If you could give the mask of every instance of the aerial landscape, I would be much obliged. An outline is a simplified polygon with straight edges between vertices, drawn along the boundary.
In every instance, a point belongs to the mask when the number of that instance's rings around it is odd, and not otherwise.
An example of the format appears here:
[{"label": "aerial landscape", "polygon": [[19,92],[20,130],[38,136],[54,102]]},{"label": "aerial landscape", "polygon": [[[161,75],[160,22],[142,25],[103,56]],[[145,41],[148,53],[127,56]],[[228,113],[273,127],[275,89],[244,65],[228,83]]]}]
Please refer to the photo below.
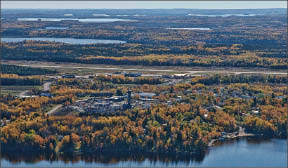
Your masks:
[{"label": "aerial landscape", "polygon": [[51,8],[1,8],[1,70],[0,119],[1,131],[0,138],[2,167],[166,167],[201,167],[205,166],[220,167],[287,167],[287,82],[287,8],[223,9],[199,9],[185,6],[181,8],[157,9],[126,8],[128,9],[88,8],[55,9]]}]

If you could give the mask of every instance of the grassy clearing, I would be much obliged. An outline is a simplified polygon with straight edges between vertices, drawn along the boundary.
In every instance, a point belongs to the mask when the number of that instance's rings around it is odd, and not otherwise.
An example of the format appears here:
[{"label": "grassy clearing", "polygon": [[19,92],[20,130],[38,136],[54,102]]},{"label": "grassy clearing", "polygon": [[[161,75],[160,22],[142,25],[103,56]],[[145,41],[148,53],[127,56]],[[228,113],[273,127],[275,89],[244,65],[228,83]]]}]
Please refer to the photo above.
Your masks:
[{"label": "grassy clearing", "polygon": [[37,89],[41,89],[42,86],[1,86],[1,95],[6,95],[10,93],[13,96],[19,95],[20,93],[24,91],[33,89],[33,88]]}]

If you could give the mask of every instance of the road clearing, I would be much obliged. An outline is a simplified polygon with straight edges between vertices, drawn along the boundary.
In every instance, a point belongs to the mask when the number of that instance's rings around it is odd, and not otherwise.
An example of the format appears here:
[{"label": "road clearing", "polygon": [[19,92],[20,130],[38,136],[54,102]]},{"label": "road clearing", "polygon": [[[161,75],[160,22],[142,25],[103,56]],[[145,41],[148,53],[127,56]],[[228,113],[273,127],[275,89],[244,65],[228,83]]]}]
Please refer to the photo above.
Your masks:
[{"label": "road clearing", "polygon": [[224,74],[255,74],[278,75],[287,75],[287,72],[284,70],[278,70],[263,68],[242,68],[220,67],[192,67],[170,66],[145,66],[123,65],[106,65],[92,64],[70,63],[64,63],[33,61],[19,61],[5,60],[1,62],[6,64],[22,66],[39,68],[58,69],[71,69],[82,70],[87,69],[85,70],[102,71],[100,72],[107,71],[135,71],[149,73],[155,72],[162,73],[175,73],[198,74],[217,73]]},{"label": "road clearing", "polygon": [[49,111],[47,113],[48,115],[52,115],[56,112],[58,112],[56,111],[62,107],[62,105],[58,105],[54,107]]}]

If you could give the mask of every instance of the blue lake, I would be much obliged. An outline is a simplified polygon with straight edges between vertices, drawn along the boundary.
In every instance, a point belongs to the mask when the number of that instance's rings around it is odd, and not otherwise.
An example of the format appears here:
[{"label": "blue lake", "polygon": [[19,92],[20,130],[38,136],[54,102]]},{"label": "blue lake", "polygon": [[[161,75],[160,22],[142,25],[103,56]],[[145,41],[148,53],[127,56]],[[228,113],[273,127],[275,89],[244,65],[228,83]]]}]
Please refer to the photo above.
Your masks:
[{"label": "blue lake", "polygon": [[17,18],[18,21],[47,21],[52,22],[69,21],[75,21],[87,23],[102,23],[119,22],[126,22],[137,21],[135,20],[127,19],[111,18],[86,18],[82,19],[76,18]]},{"label": "blue lake", "polygon": [[58,42],[70,44],[104,44],[119,44],[126,43],[125,41],[115,40],[111,40],[93,39],[83,39],[65,38],[14,38],[10,37],[12,38],[1,38],[1,41],[4,42],[21,42],[25,40],[41,41]]},{"label": "blue lake", "polygon": [[52,166],[59,167],[148,167],[152,166],[157,167],[167,167],[171,166],[176,167],[178,166],[183,167],[189,167],[193,166],[202,167],[236,167],[234,166],[243,167],[287,167],[287,141],[283,139],[259,140],[244,138],[236,140],[232,140],[216,146],[209,148],[205,155],[190,159],[185,157],[171,158],[163,156],[153,157],[155,158],[141,156],[131,153],[129,157],[119,155],[116,157],[111,156],[103,157],[99,155],[94,158],[80,157],[76,159],[70,159],[66,158],[58,159],[51,159],[39,156],[39,160],[28,160],[29,156],[24,157],[27,159],[14,157],[16,156],[5,157],[1,159],[2,166],[9,167],[54,167]]},{"label": "blue lake", "polygon": [[165,29],[176,30],[212,30],[209,28],[167,28]]},{"label": "blue lake", "polygon": [[46,30],[63,30],[68,29],[68,27],[45,27]]},{"label": "blue lake", "polygon": [[195,16],[210,17],[227,17],[234,16],[247,17],[258,16],[263,14],[188,14],[188,16]]}]

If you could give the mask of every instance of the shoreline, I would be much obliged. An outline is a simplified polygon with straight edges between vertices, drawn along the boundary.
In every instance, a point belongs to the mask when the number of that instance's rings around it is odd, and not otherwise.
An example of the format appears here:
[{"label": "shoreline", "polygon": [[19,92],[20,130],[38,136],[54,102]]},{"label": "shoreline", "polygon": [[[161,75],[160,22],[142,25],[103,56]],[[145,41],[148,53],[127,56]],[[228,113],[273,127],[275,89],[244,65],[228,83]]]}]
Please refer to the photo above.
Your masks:
[{"label": "shoreline", "polygon": [[252,137],[259,136],[259,135],[251,133],[245,133],[245,128],[239,127],[239,131],[238,131],[231,133],[222,133],[222,136],[217,138],[218,139],[211,139],[208,144],[208,147],[212,147],[214,143],[218,141],[222,141],[234,139],[241,137]]},{"label": "shoreline", "polygon": [[[10,152],[2,153],[2,158],[0,159],[10,166],[12,162],[13,165],[25,163],[25,161],[28,161],[28,164],[36,164],[33,167],[42,162],[43,163],[48,162],[46,163],[50,165],[59,163],[59,160],[63,162],[69,160],[76,164],[79,163],[83,163],[87,161],[94,164],[104,164],[102,163],[110,164],[108,163],[114,164],[125,161],[129,163],[132,162],[141,162],[146,159],[152,160],[163,163],[169,159],[173,161],[177,160],[179,162],[195,162],[195,161],[199,163],[205,161],[206,156],[208,159],[209,154],[205,152],[203,156],[198,155],[192,156],[183,155],[167,154],[153,153],[155,154],[147,154],[139,152],[138,153],[128,152],[124,152],[120,155],[111,151],[110,153],[102,152],[92,154],[94,155],[88,154],[84,155],[80,154],[76,155],[58,155],[54,153],[54,155],[47,155],[47,153],[34,153],[33,156],[21,153],[12,153]],[[257,142],[266,144],[265,140],[273,141],[274,140],[285,140],[287,138],[268,138],[266,139],[260,139]],[[223,147],[226,143],[219,145],[219,147]],[[237,144],[238,142],[232,142]],[[244,142],[243,140],[239,143]],[[253,142],[249,144],[254,144]],[[35,155],[37,157],[32,157]]]},{"label": "shoreline", "polygon": [[[216,139],[211,139],[208,144],[208,147],[213,147],[215,144],[216,143],[220,141],[224,141],[231,140],[244,137],[257,137],[262,135],[252,134],[248,134],[247,132],[247,134],[238,136],[228,137],[230,138],[225,138],[221,137]],[[281,139],[280,137],[279,139]]]}]

